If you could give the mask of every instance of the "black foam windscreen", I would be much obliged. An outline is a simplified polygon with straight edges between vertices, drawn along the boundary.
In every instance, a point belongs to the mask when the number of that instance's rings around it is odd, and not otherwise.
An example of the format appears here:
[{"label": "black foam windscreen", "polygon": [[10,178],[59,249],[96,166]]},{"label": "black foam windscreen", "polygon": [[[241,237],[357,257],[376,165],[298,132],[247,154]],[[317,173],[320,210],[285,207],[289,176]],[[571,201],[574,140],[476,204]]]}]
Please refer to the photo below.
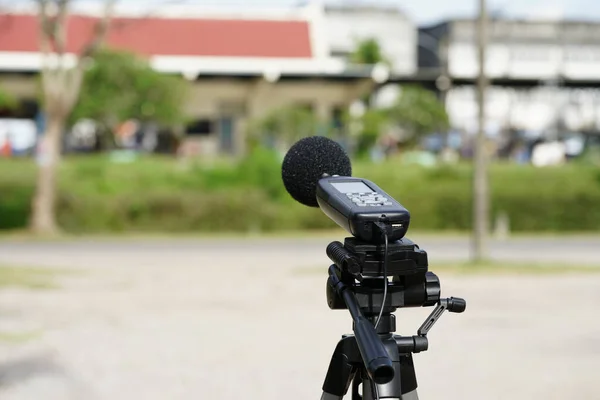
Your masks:
[{"label": "black foam windscreen", "polygon": [[282,163],[282,177],[284,185],[289,194],[297,201],[307,206],[318,207],[316,196],[316,190],[317,182],[322,178],[323,174],[345,176],[351,176],[352,171],[350,159],[342,147],[336,142],[328,138],[320,136],[310,136],[302,139],[295,143],[288,151]]}]

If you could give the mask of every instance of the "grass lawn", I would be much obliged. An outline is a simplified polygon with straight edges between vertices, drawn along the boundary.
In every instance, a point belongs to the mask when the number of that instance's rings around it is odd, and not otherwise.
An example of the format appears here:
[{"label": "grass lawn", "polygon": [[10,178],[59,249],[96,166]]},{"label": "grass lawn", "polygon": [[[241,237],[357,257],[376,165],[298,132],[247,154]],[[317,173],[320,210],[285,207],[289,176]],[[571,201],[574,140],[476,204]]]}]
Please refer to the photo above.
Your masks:
[{"label": "grass lawn", "polygon": [[[55,279],[66,271],[61,270],[20,266],[14,266],[0,265],[0,290],[11,288],[25,289],[30,290],[38,290],[53,289],[59,287]],[[42,331],[14,332],[8,332],[0,331],[0,344],[7,345],[16,345],[29,342],[42,336]]]},{"label": "grass lawn", "polygon": [[34,331],[30,332],[20,332],[14,333],[0,332],[0,343],[5,344],[10,344],[15,345],[25,343],[40,338],[43,334],[39,331]]},{"label": "grass lawn", "polygon": [[17,266],[12,266],[0,265],[0,289],[7,288],[45,289],[57,288],[56,279],[58,275],[65,272],[54,269]]}]

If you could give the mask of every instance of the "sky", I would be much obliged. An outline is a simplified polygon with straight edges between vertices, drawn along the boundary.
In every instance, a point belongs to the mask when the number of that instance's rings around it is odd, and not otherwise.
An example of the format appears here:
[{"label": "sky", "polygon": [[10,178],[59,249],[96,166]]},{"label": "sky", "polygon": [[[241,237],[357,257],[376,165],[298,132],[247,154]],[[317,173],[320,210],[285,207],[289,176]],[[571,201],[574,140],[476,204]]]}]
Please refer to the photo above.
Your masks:
[{"label": "sky", "polygon": [[[117,0],[117,4],[144,8],[154,4],[169,4],[209,6],[210,8],[227,6],[237,8],[257,9],[267,7],[288,7],[311,1],[316,1],[335,4],[349,4],[353,3],[391,5],[401,9],[418,24],[425,25],[439,22],[442,20],[454,17],[473,17],[477,14],[479,0]],[[562,18],[582,20],[594,20],[600,22],[600,0],[487,0],[488,8],[491,14],[523,18],[548,19],[558,19]],[[0,0],[0,4],[15,6],[28,4],[32,4],[33,0]],[[79,4],[88,2],[98,4],[101,0],[72,0]]]},{"label": "sky", "polygon": [[[596,0],[487,0],[488,10],[492,13],[523,18],[548,18],[553,19],[562,18],[592,20],[600,21],[600,1]],[[420,24],[434,23],[450,17],[469,17],[477,14],[479,0],[326,0],[326,3],[340,4],[358,2],[372,4],[394,5],[402,9],[414,20]],[[166,1],[181,4],[193,4],[215,6],[223,5],[253,8],[267,7],[292,6],[309,1],[307,0],[168,0]],[[123,2],[138,3],[148,3],[148,0],[119,0]],[[166,0],[149,0],[153,3],[164,3]]]}]

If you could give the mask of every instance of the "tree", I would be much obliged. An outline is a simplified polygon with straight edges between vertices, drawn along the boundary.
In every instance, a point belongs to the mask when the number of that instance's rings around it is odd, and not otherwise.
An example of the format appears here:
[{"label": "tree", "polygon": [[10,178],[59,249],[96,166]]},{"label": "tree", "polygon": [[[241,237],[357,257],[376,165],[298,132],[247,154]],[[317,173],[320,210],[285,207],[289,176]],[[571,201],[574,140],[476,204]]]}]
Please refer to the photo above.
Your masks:
[{"label": "tree", "polygon": [[[365,95],[362,100],[366,107],[363,113],[359,116],[352,116],[350,112],[346,112],[345,119],[346,124],[349,128],[351,135],[355,140],[354,146],[358,157],[363,157],[367,155],[372,147],[376,144],[381,132],[385,126],[389,125],[389,119],[388,110],[382,109],[375,109],[370,106],[370,95]],[[358,41],[355,49],[350,58],[351,62],[358,64],[373,65],[381,63],[390,64],[384,56],[378,41],[374,38],[367,38]]]},{"label": "tree", "polygon": [[419,86],[407,85],[402,87],[401,92],[396,102],[388,111],[389,117],[393,124],[401,127],[407,136],[405,142],[410,145],[414,144],[423,136],[430,133],[447,131],[450,126],[449,119],[444,106],[432,92]]},{"label": "tree", "polygon": [[18,103],[16,98],[10,93],[4,90],[0,87],[0,109],[13,109],[17,107]]},{"label": "tree", "polygon": [[[405,144],[412,145],[425,134],[448,130],[450,125],[448,116],[444,106],[432,92],[415,85],[407,85],[402,87],[401,93],[395,103],[390,108],[378,109],[369,106],[369,101],[368,97],[363,100],[367,107],[362,117],[349,119],[359,125],[357,149],[359,154],[365,154],[377,141],[382,130],[394,126],[401,128],[405,135]],[[390,65],[376,39],[370,38],[359,41],[351,58],[354,63],[372,65],[380,63]]]},{"label": "tree", "polygon": [[30,227],[35,233],[51,234],[57,231],[54,209],[56,194],[56,173],[61,153],[61,139],[69,116],[79,97],[85,67],[103,42],[107,33],[114,5],[117,0],[105,0],[104,15],[95,22],[91,36],[79,50],[74,65],[70,65],[67,55],[67,33],[68,11],[71,0],[35,0],[38,6],[40,47],[42,58],[41,80],[42,88],[42,103],[46,118],[45,131],[38,145],[38,173],[35,193],[33,200]]},{"label": "tree", "polygon": [[485,96],[487,84],[487,78],[485,69],[487,38],[488,33],[487,29],[488,18],[485,0],[479,0],[479,12],[477,33],[478,35],[478,59],[479,69],[477,83],[478,105],[478,119],[479,127],[476,138],[475,151],[473,185],[473,205],[472,256],[471,258],[473,262],[480,262],[486,260],[488,256],[487,242],[488,236],[488,222],[490,205],[489,194],[489,181],[486,151],[485,146],[486,142],[485,133]]},{"label": "tree", "polygon": [[356,46],[356,48],[352,54],[350,59],[353,63],[360,64],[364,64],[373,65],[379,63],[389,63],[384,56],[380,46],[377,40],[373,38],[368,38],[359,41]]},{"label": "tree", "polygon": [[[4,112],[9,111],[15,109],[18,105],[17,99],[8,92],[4,91],[0,86],[0,112]],[[8,150],[8,154],[10,154],[10,143],[5,144],[7,145],[0,146],[0,155],[6,155]]]},{"label": "tree", "polygon": [[153,122],[166,126],[173,126],[185,121],[185,117],[181,106],[185,101],[186,90],[188,85],[181,77],[162,74],[152,69],[147,60],[128,52],[105,49],[101,49],[95,56],[89,67],[85,72],[83,79],[80,98],[71,115],[71,122],[84,118],[95,120],[102,126],[104,132],[112,133],[118,124],[129,119],[135,119],[144,122]]},{"label": "tree", "polygon": [[368,156],[371,149],[377,142],[383,129],[389,126],[389,118],[388,111],[384,109],[367,109],[359,116],[352,116],[349,110],[345,115],[344,121],[347,127],[348,133],[354,140],[353,149],[357,156],[361,158]]},{"label": "tree", "polygon": [[405,137],[401,141],[408,146],[414,145],[423,136],[430,133],[445,131],[449,129],[449,118],[443,105],[432,92],[418,86],[403,86],[400,94],[393,105],[385,108],[368,108],[359,116],[351,116],[349,111],[346,116],[346,124],[352,136],[356,138],[356,151],[358,156],[366,156],[385,130],[391,131],[399,127]]},{"label": "tree", "polygon": [[250,147],[255,147],[260,144],[284,150],[288,148],[294,142],[304,137],[311,136],[317,133],[326,137],[328,131],[323,132],[323,127],[313,110],[304,107],[292,105],[273,110],[263,117],[256,120],[251,123],[248,134],[248,138],[250,142]]}]

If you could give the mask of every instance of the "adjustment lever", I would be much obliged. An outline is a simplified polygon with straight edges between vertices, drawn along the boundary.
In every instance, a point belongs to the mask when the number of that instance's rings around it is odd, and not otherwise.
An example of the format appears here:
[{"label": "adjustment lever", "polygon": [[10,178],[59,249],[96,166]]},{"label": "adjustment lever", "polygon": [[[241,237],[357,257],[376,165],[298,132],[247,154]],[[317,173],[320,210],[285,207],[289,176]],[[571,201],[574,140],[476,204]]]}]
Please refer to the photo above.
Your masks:
[{"label": "adjustment lever", "polygon": [[453,313],[461,313],[465,311],[466,307],[466,301],[461,298],[452,297],[448,299],[440,299],[436,307],[427,318],[418,330],[418,335],[424,337],[425,337],[431,328],[440,317],[446,310]]}]

